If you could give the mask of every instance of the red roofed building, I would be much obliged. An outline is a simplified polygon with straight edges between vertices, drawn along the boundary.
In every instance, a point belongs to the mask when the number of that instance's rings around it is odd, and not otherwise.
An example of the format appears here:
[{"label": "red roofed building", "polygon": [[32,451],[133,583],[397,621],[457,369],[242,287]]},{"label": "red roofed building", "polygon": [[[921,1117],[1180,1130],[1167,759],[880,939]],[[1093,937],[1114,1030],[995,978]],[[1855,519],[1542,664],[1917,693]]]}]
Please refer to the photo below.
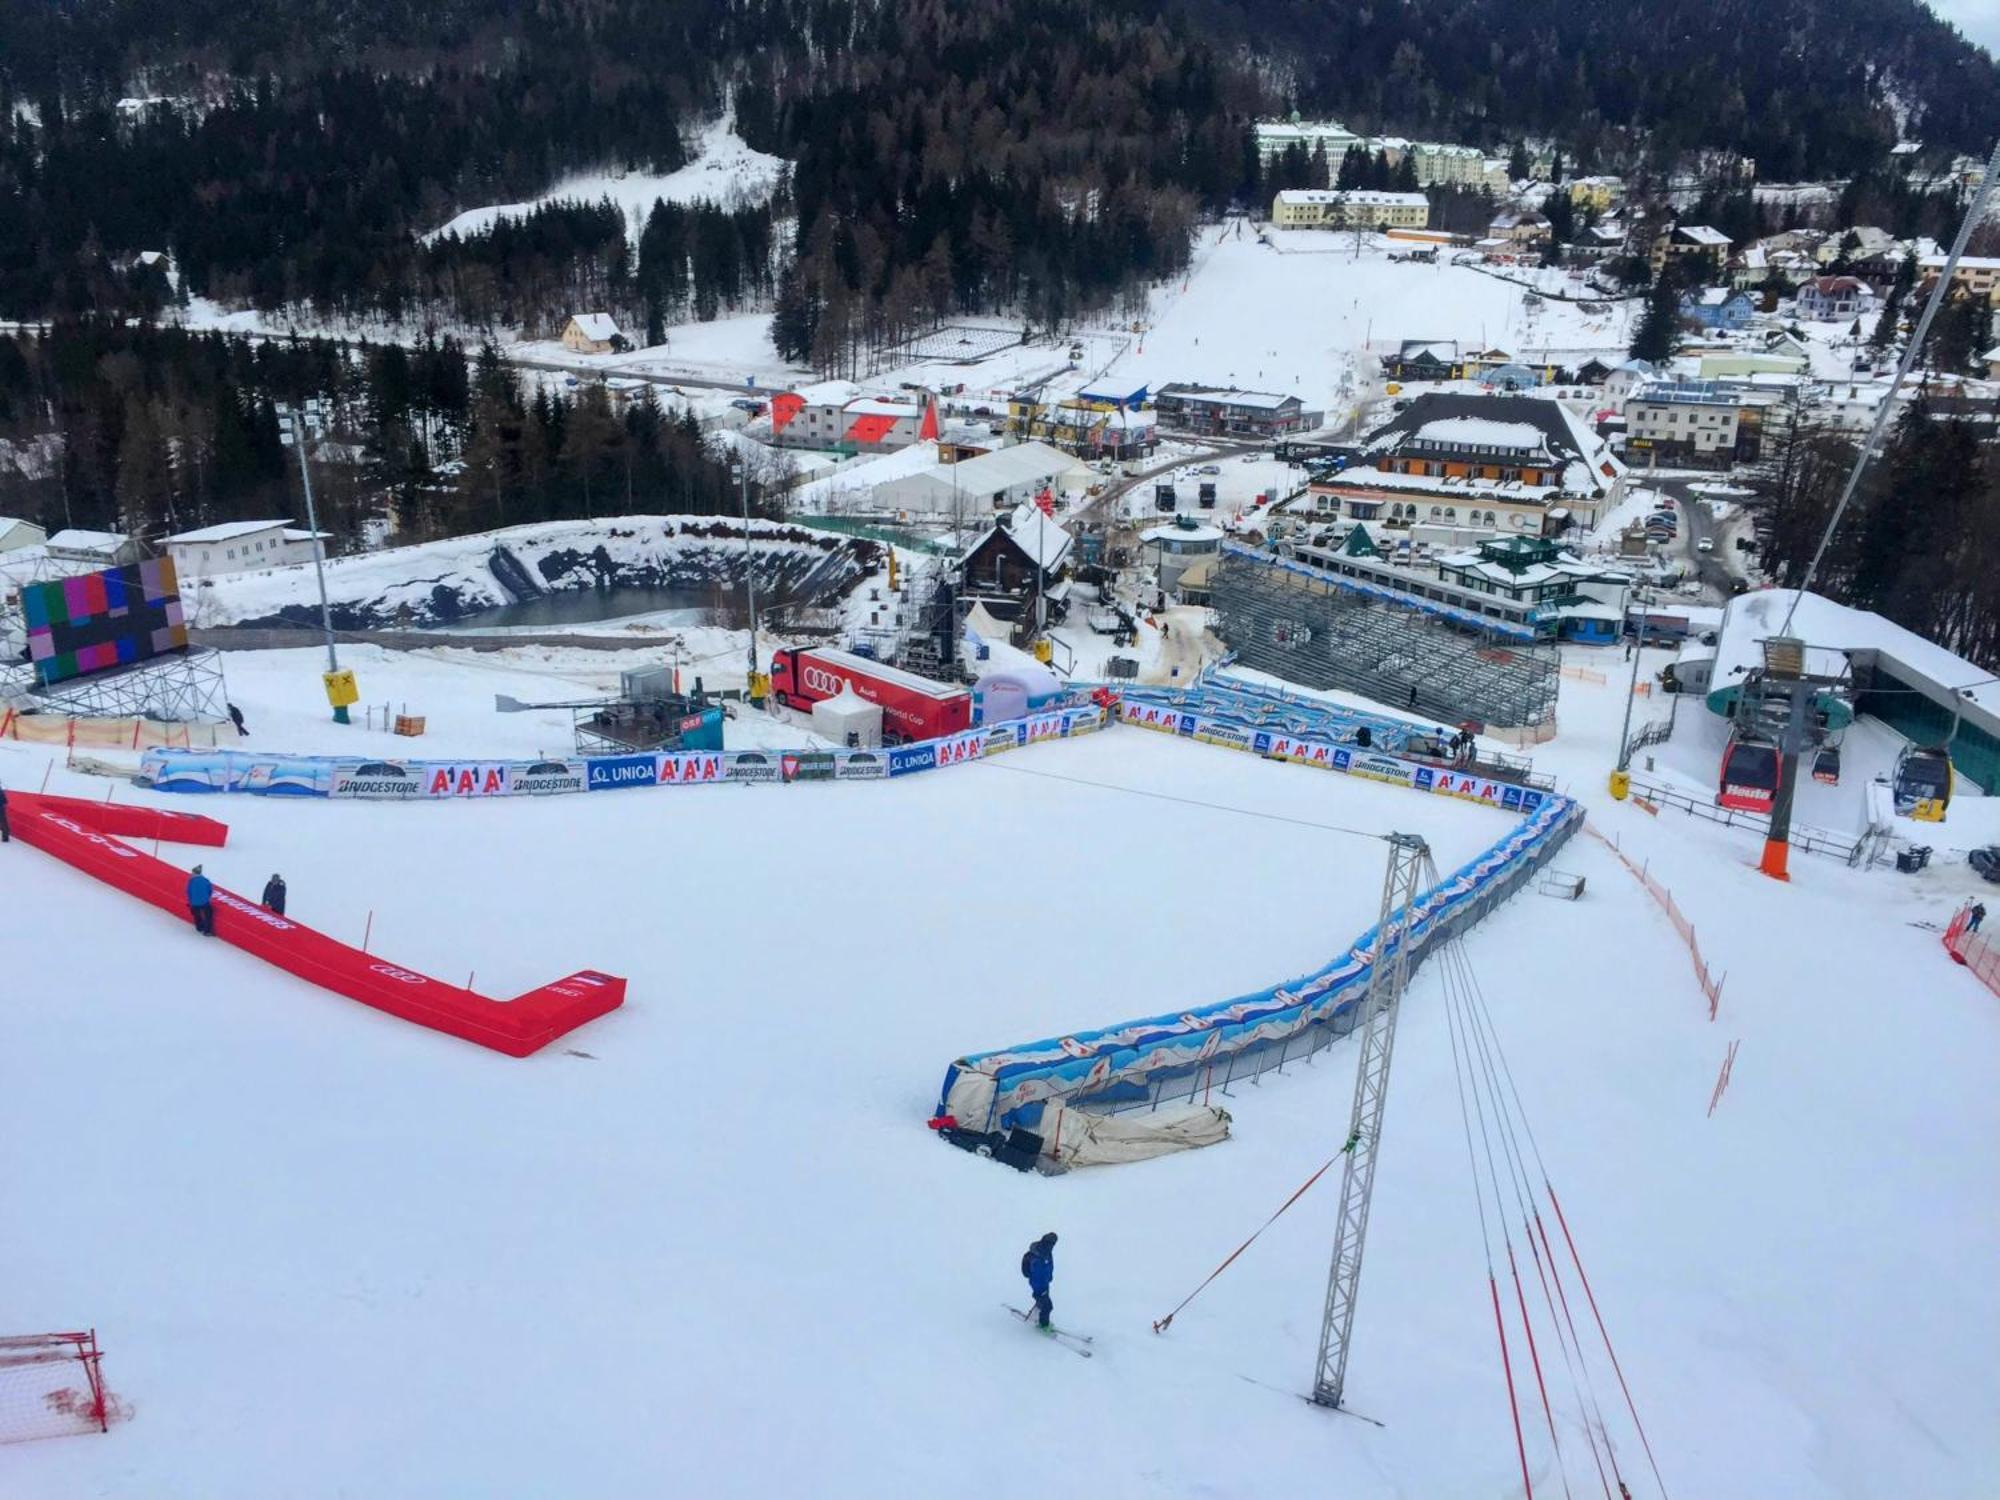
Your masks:
[{"label": "red roofed building", "polygon": [[851,453],[896,451],[937,432],[937,420],[933,403],[865,396],[849,381],[827,381],[776,394],[771,403],[773,442],[779,446]]}]

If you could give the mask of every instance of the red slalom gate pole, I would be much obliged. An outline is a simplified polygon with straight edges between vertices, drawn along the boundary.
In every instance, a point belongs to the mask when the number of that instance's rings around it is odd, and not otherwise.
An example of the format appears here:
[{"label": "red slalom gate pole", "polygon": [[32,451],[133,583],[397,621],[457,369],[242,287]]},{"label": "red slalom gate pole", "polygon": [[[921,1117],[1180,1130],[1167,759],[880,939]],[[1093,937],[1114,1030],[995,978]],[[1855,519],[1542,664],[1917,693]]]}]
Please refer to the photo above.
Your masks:
[{"label": "red slalom gate pole", "polygon": [[1531,1356],[1531,1362],[1566,1497],[1570,1495],[1566,1469],[1562,1462],[1560,1443],[1547,1393],[1536,1341],[1533,1332],[1514,1249],[1509,1238],[1507,1249],[1510,1268],[1517,1296],[1517,1302],[1523,1321],[1525,1337]]},{"label": "red slalom gate pole", "polygon": [[1649,1442],[1599,1310],[1559,1202],[1552,1185],[1545,1181],[1545,1188],[1549,1194],[1573,1261],[1623,1393],[1661,1493],[1664,1498],[1667,1493]]},{"label": "red slalom gate pole", "polygon": [[1503,1364],[1526,1499],[1533,1500],[1532,1482],[1525,1454],[1525,1447],[1504,1327],[1497,1287],[1497,1281],[1489,1270],[1489,1286],[1503,1360]]}]

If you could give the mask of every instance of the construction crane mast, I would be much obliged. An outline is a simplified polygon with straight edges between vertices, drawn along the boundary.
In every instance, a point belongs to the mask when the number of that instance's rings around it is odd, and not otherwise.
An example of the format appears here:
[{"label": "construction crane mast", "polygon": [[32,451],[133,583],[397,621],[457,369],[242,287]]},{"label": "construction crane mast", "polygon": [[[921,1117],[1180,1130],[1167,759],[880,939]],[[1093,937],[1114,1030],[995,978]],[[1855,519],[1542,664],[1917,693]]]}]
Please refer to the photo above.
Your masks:
[{"label": "construction crane mast", "polygon": [[1362,1034],[1350,1131],[1344,1149],[1346,1160],[1312,1399],[1315,1404],[1337,1408],[1341,1404],[1400,1001],[1408,976],[1411,912],[1423,879],[1432,869],[1428,845],[1419,835],[1392,833],[1373,960],[1363,1006]]}]

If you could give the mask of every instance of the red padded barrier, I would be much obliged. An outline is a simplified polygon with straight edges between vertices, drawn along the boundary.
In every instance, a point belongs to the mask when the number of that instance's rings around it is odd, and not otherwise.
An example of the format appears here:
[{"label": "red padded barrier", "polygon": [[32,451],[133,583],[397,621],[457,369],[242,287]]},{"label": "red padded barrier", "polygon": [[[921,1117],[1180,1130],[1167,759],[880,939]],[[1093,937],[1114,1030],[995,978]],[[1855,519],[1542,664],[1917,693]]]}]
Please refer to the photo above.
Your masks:
[{"label": "red padded barrier", "polygon": [[20,793],[10,799],[10,806],[17,805],[25,811],[32,806],[58,813],[95,832],[120,837],[164,841],[211,847],[225,846],[228,826],[210,817],[137,805],[51,795]]},{"label": "red padded barrier", "polygon": [[[412,1022],[517,1057],[529,1056],[565,1033],[622,1005],[626,980],[586,969],[510,1000],[496,999],[413,972],[341,943],[215,885],[216,938],[321,987]],[[173,838],[220,847],[227,826],[203,816],[21,793],[10,796],[13,832],[21,841],[192,924],[185,898],[187,872],[134,848],[116,836]]]}]

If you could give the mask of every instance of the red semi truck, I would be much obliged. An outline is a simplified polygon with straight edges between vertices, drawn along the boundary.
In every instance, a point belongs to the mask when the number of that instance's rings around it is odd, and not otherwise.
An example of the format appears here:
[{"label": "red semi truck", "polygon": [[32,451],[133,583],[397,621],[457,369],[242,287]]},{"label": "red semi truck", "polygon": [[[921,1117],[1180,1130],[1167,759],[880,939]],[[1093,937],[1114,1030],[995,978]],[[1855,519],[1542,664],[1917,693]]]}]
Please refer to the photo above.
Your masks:
[{"label": "red semi truck", "polygon": [[969,690],[930,679],[851,653],[828,647],[781,649],[774,654],[771,674],[772,690],[781,706],[809,710],[813,703],[835,696],[845,687],[882,708],[884,739],[897,742],[935,739],[972,727],[972,699]]}]

